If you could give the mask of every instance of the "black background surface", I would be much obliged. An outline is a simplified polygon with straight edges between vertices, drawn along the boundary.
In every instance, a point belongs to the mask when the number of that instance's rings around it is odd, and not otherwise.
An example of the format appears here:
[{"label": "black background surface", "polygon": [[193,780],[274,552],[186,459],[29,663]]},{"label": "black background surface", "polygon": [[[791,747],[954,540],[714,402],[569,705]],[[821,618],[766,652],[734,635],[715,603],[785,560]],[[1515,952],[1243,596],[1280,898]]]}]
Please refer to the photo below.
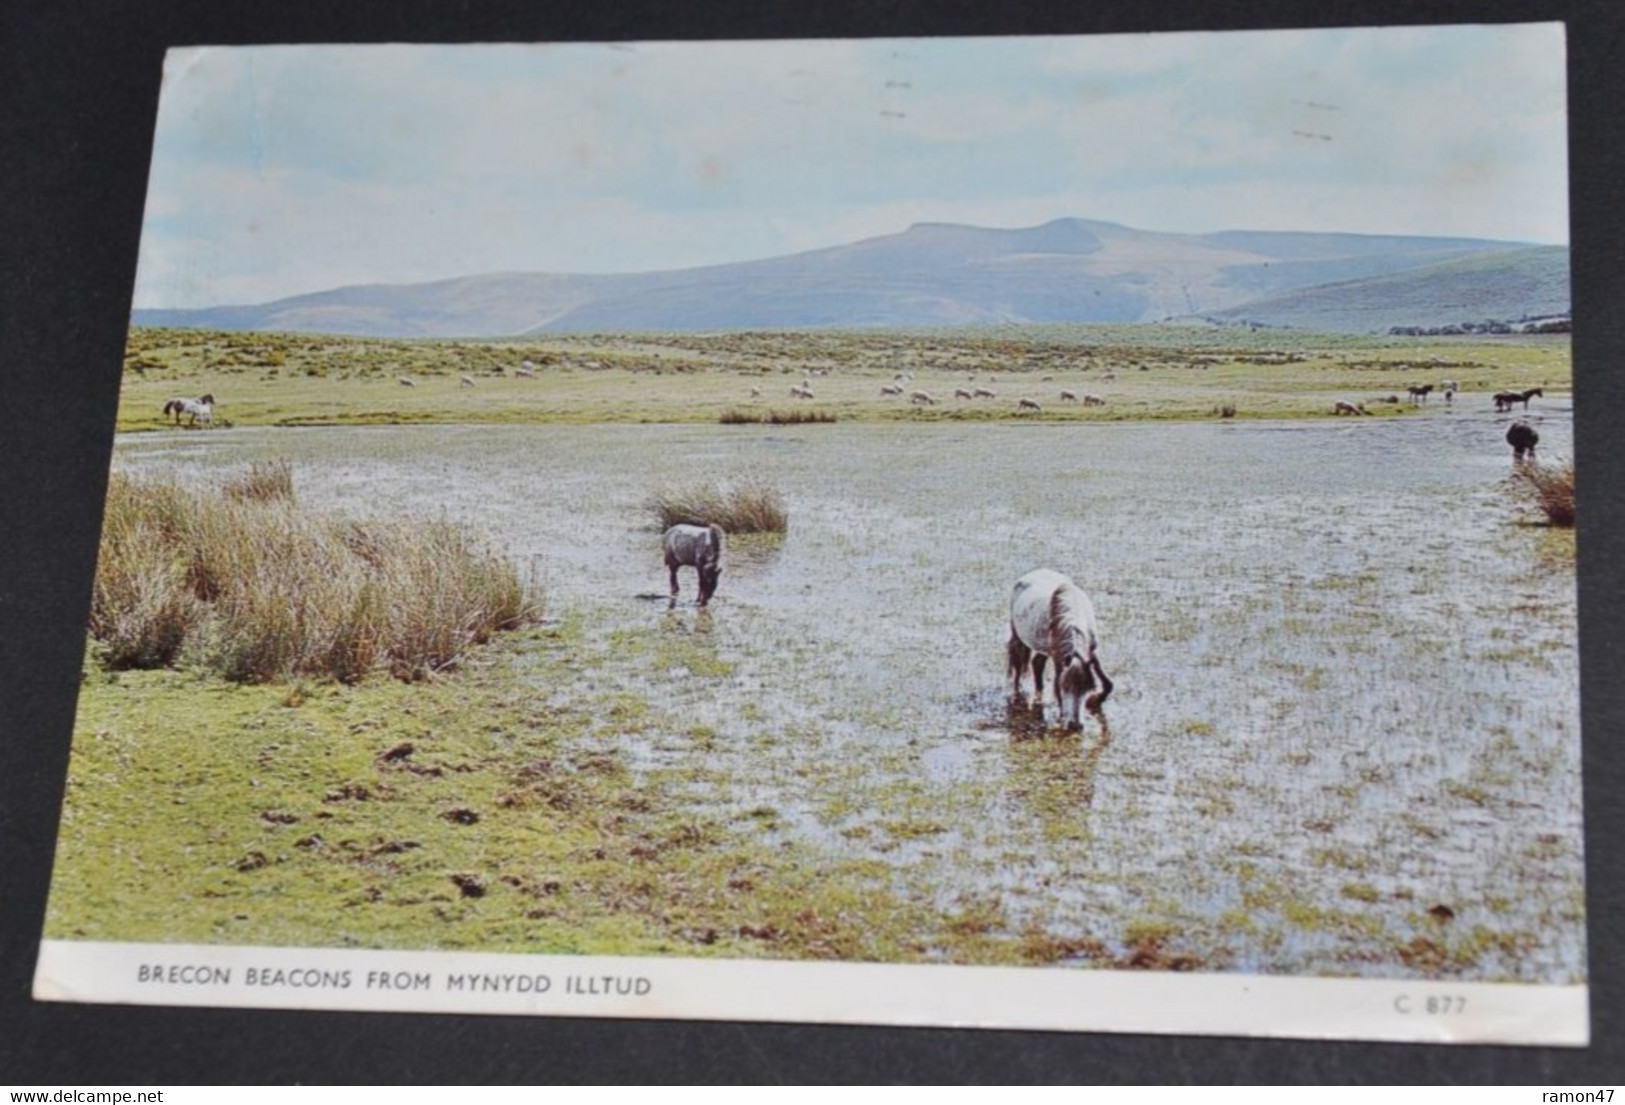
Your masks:
[{"label": "black background surface", "polygon": [[[257,3],[0,0],[0,769],[0,1084],[47,1087],[101,1084],[677,1081],[692,1082],[1295,1082],[1518,1083],[1558,1089],[1621,1083],[1621,884],[1619,874],[1621,747],[1619,559],[1625,488],[1612,424],[1625,413],[1622,321],[1625,232],[1618,208],[1625,157],[1625,7],[1608,0],[1410,0],[1148,4],[1141,0],[880,0],[870,3],[766,0],[664,4],[643,0],[544,3],[302,0]],[[72,723],[163,53],[171,45],[301,42],[446,42],[1071,33],[1543,20],[1568,22],[1578,452],[1581,472],[1580,598],[1593,1043],[1587,1050],[1315,1043],[1262,1040],[781,1025],[147,1008],[34,1003],[29,996]]]}]

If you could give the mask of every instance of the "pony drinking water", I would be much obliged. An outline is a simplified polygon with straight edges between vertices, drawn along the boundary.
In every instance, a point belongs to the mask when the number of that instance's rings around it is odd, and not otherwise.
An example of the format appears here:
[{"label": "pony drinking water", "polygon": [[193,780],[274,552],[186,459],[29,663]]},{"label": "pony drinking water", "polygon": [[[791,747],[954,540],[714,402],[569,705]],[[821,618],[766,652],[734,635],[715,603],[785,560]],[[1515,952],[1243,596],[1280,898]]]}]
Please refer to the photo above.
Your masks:
[{"label": "pony drinking water", "polygon": [[1101,706],[1114,687],[1098,661],[1095,616],[1088,596],[1067,577],[1050,569],[1037,569],[1019,578],[1013,589],[1010,608],[1011,632],[1007,648],[1012,697],[1020,698],[1023,674],[1031,667],[1035,704],[1041,707],[1044,699],[1043,677],[1047,660],[1054,660],[1054,689],[1061,716],[1069,730],[1081,728],[1080,706],[1103,718]]},{"label": "pony drinking water", "polygon": [[670,528],[663,537],[664,560],[670,575],[670,595],[674,604],[679,592],[677,571],[680,566],[694,567],[698,575],[699,605],[706,606],[715,591],[720,573],[725,540],[724,530],[718,525],[703,526],[679,524]]},{"label": "pony drinking water", "polygon": [[1513,449],[1515,463],[1523,462],[1526,455],[1533,460],[1539,439],[1538,433],[1528,421],[1519,420],[1512,423],[1506,434],[1506,440]]}]

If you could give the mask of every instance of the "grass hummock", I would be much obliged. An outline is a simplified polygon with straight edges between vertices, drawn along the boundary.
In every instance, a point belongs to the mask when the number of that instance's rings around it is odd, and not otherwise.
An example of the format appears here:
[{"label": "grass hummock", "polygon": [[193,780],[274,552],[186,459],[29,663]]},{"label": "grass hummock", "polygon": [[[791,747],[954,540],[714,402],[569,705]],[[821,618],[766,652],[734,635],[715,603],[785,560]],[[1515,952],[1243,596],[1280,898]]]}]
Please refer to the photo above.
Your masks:
[{"label": "grass hummock", "polygon": [[665,529],[678,524],[703,525],[719,524],[729,535],[754,534],[784,534],[788,527],[788,517],[782,494],[765,482],[748,480],[726,488],[713,483],[704,483],[682,488],[667,488],[657,491],[650,499],[649,506],[656,514],[660,528]]},{"label": "grass hummock", "polygon": [[236,682],[261,682],[309,675],[353,683],[380,669],[404,680],[417,680],[456,664],[470,647],[535,619],[539,611],[510,563],[480,538],[451,523],[419,519],[361,520],[301,510],[294,501],[291,468],[285,461],[255,466],[217,491],[114,473],[110,482],[89,628],[98,657],[110,669],[195,665]]},{"label": "grass hummock", "polygon": [[719,423],[726,425],[749,424],[793,425],[819,423],[835,423],[838,417],[830,411],[804,410],[749,410],[731,407],[724,410],[718,419]]},{"label": "grass hummock", "polygon": [[1546,464],[1535,462],[1520,465],[1514,475],[1514,479],[1521,492],[1538,506],[1552,526],[1571,527],[1575,525],[1575,474],[1572,460],[1558,463]]},{"label": "grass hummock", "polygon": [[239,501],[270,502],[280,500],[291,502],[293,498],[292,464],[283,457],[273,461],[251,463],[247,472],[222,484],[222,491],[228,498]]}]

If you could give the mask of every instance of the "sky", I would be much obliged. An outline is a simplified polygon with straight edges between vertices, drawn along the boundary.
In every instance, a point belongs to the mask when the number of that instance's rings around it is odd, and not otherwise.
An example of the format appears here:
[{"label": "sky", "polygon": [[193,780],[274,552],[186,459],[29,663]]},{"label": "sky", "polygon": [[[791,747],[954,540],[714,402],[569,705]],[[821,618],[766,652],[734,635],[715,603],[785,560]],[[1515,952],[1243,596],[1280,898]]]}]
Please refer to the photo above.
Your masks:
[{"label": "sky", "polygon": [[789,254],[894,233],[928,220],[1010,228],[1075,216],[1182,234],[1238,229],[1465,236],[1566,245],[1568,234],[1564,44],[1561,24],[1094,36],[545,45],[205,47],[171,50],[165,61],[134,301],[141,308],[255,303],[349,284],[420,282],[488,272],[602,273],[676,269]]}]

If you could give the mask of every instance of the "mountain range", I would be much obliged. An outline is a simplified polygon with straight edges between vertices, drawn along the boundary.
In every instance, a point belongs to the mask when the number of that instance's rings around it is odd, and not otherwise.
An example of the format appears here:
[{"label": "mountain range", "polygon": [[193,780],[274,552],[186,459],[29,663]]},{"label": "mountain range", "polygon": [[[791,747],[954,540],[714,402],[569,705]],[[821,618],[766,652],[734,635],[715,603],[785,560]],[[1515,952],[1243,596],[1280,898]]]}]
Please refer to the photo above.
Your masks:
[{"label": "mountain range", "polygon": [[1222,324],[1365,332],[1566,316],[1570,311],[1569,248],[1487,239],[1296,232],[1231,231],[1196,235],[1139,230],[1105,222],[1066,217],[1030,228],[998,229],[922,222],[894,234],[782,257],[661,272],[618,274],[495,273],[418,284],[346,286],[255,305],[135,310],[135,325],[341,334],[381,337],[499,337],[568,332],[695,331],[829,327],[925,327],[1005,323],[1194,321]]}]

